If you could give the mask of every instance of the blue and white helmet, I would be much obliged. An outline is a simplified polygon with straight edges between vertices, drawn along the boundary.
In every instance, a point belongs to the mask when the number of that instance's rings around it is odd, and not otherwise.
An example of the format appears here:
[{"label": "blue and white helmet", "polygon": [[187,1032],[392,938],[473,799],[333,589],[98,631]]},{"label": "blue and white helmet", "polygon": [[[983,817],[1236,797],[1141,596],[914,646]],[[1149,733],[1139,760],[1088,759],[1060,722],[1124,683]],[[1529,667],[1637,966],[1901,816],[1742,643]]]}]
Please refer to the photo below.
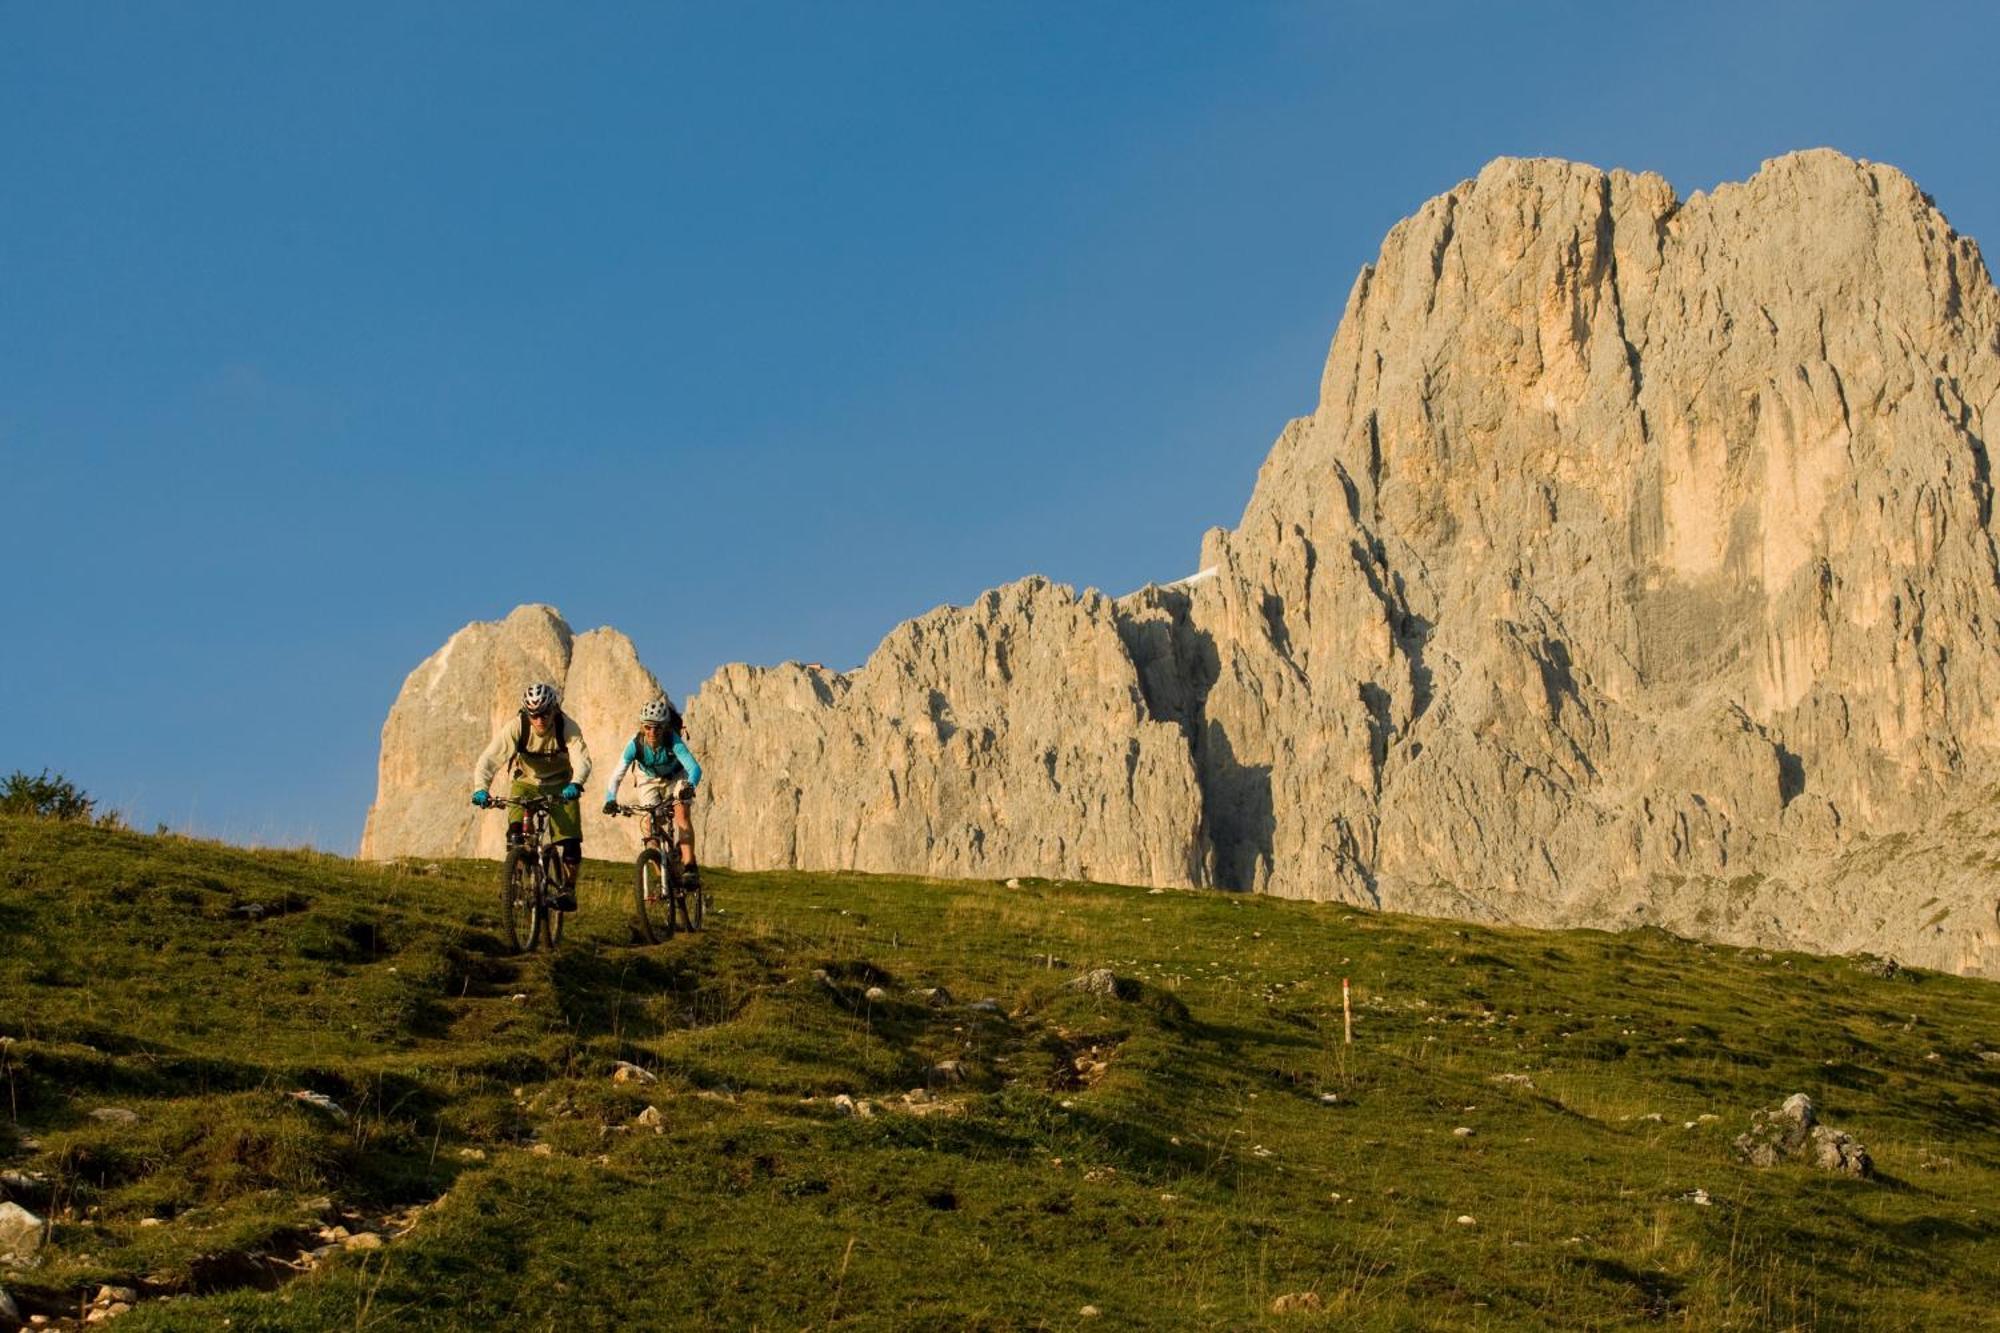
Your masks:
[{"label": "blue and white helmet", "polygon": [[553,710],[559,705],[559,694],[554,685],[544,682],[537,682],[527,687],[522,697],[522,710],[532,715],[541,715]]},{"label": "blue and white helmet", "polygon": [[669,722],[673,709],[671,698],[663,692],[642,706],[639,717],[640,725],[664,725]]}]

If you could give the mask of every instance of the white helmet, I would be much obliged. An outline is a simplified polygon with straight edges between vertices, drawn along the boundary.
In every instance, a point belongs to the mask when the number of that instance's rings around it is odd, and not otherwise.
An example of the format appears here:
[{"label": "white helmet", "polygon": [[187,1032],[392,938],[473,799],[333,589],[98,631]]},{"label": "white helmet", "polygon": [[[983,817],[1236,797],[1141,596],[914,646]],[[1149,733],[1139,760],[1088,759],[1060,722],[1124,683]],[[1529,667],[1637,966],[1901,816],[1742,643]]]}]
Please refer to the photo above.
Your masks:
[{"label": "white helmet", "polygon": [[559,705],[559,693],[552,684],[537,682],[526,689],[522,697],[522,710],[532,715],[540,715],[551,711]]},{"label": "white helmet", "polygon": [[664,692],[642,706],[639,717],[640,725],[654,724],[665,725],[671,717],[673,707],[670,697]]}]

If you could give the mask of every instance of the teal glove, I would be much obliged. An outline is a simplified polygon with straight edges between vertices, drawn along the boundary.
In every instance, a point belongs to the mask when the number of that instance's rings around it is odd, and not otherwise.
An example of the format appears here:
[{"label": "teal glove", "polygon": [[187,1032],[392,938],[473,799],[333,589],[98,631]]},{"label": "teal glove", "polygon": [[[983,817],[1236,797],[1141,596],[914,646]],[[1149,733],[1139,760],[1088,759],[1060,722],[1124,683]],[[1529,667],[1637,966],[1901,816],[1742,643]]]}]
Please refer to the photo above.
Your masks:
[{"label": "teal glove", "polygon": [[474,805],[483,808],[489,805],[490,799],[489,793],[486,789],[482,788],[472,792],[471,800]]},{"label": "teal glove", "polygon": [[561,799],[566,802],[577,800],[581,793],[580,785],[573,783],[569,783],[562,788],[559,794]]}]

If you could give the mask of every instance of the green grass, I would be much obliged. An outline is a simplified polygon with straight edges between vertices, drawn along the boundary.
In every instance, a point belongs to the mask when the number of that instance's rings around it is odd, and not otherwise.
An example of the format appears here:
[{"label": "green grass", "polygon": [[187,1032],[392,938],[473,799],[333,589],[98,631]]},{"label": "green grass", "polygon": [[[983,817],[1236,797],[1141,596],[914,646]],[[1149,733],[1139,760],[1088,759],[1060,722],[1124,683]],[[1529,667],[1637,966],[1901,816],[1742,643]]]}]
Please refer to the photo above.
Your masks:
[{"label": "green grass", "polygon": [[[136,1286],[145,1298],[118,1328],[750,1327],[1971,1328],[1990,1320],[2000,1293],[2000,1066],[2000,988],[1929,973],[1871,977],[1852,961],[1701,946],[1665,935],[1501,930],[1266,899],[1029,881],[1023,888],[865,876],[709,872],[720,913],[701,936],[637,948],[625,921],[626,866],[591,863],[572,934],[553,957],[504,958],[497,941],[495,866],[448,862],[433,873],[18,819],[0,825],[0,1168],[40,1171],[52,1238],[41,1265],[0,1275],[25,1309],[74,1317],[100,1282]],[[1728,1146],[1755,1110],[1802,1090],[1870,1148],[1882,1175],[1871,1183],[1737,1165]],[[294,1267],[327,1226],[392,1235],[389,1244]],[[1118,997],[1091,997],[1063,984],[1093,966],[1124,978]],[[1272,1314],[1276,1296],[1316,1294],[1318,1313]],[[1341,978],[1353,981],[1355,1042],[1342,1043]],[[344,1123],[291,1097],[303,1089],[335,1098]],[[619,1060],[651,1070],[656,1084],[612,1081]],[[870,1117],[838,1111],[840,1094],[872,1104]],[[932,1074],[941,1060],[962,1061],[963,1082]]]}]

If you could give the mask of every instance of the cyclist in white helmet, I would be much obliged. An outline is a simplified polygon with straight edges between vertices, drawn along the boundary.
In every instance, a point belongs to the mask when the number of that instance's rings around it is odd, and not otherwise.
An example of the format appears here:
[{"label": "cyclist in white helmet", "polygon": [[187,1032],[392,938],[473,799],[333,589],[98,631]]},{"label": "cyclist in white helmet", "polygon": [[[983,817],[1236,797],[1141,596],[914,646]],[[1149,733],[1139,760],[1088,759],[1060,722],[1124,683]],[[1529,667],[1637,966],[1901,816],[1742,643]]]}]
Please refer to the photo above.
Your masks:
[{"label": "cyclist in white helmet", "polygon": [[638,732],[627,744],[607,790],[603,809],[606,814],[616,814],[618,790],[628,769],[639,769],[638,803],[642,805],[672,801],[675,828],[686,883],[690,889],[699,887],[691,814],[694,795],[702,770],[681,734],[681,715],[664,692],[641,707]]},{"label": "cyclist in white helmet", "polygon": [[[500,766],[511,757],[512,799],[554,795],[559,801],[548,813],[566,873],[556,904],[559,911],[576,911],[574,887],[580,867],[582,832],[578,800],[592,767],[581,729],[561,710],[559,693],[551,683],[535,683],[524,691],[519,716],[500,727],[474,768],[472,802],[484,808],[489,802],[488,786]],[[517,819],[508,824],[508,840],[515,843],[522,837],[522,823]]]}]

